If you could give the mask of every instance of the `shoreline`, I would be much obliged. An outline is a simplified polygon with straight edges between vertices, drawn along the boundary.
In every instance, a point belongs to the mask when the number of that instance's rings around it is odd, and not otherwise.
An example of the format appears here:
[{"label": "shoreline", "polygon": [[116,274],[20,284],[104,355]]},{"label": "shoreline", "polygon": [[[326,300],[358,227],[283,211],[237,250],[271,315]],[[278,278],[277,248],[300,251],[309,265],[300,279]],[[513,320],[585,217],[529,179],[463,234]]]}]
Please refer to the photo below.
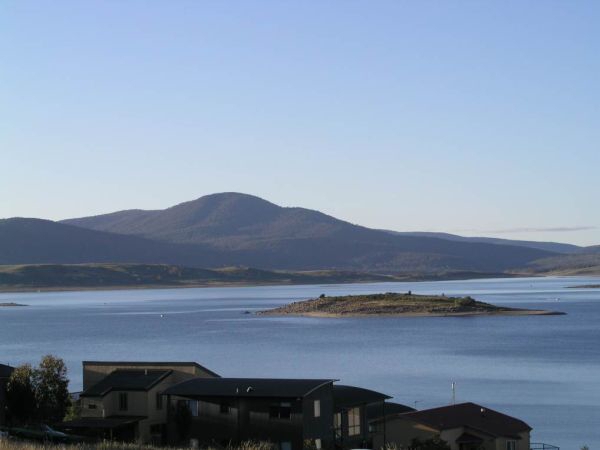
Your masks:
[{"label": "shoreline", "polygon": [[273,313],[267,312],[257,313],[257,315],[275,317],[295,316],[296,317],[329,318],[337,319],[344,318],[367,318],[371,317],[375,318],[390,317],[461,317],[488,316],[547,316],[566,315],[566,313],[557,311],[514,309],[515,310],[497,311],[481,311],[467,312],[445,313],[410,312],[406,313],[395,313],[347,314],[318,312],[296,313]]},{"label": "shoreline", "polygon": [[527,275],[519,276],[509,274],[505,277],[495,276],[486,277],[448,278],[441,277],[439,278],[423,279],[418,277],[412,278],[393,280],[380,281],[372,280],[362,280],[358,279],[354,280],[325,282],[327,281],[315,282],[282,281],[278,282],[273,281],[257,282],[248,281],[230,282],[209,282],[193,283],[182,285],[159,284],[155,285],[101,286],[50,286],[40,287],[18,286],[6,287],[0,286],[0,294],[5,293],[69,292],[78,291],[105,291],[128,290],[161,289],[180,289],[203,288],[236,287],[260,287],[273,286],[316,285],[359,284],[400,283],[407,283],[447,281],[462,281],[492,279],[533,278],[540,278],[540,276],[533,276]]}]

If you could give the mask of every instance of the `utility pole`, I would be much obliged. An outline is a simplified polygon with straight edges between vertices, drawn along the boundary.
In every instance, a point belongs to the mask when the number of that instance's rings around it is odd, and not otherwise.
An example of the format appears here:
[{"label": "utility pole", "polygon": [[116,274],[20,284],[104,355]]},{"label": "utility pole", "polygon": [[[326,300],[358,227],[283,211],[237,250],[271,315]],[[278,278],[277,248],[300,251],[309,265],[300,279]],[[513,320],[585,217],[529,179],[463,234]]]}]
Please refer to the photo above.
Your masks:
[{"label": "utility pole", "polygon": [[452,393],[452,405],[455,405],[456,399],[456,384],[454,381],[451,383]]}]

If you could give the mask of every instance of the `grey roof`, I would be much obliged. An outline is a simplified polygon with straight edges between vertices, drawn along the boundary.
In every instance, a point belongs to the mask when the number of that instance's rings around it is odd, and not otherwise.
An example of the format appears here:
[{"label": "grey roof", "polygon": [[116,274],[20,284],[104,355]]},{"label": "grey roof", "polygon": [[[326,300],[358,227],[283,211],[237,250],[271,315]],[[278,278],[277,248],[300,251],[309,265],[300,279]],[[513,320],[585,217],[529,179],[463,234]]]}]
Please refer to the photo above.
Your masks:
[{"label": "grey roof", "polygon": [[158,361],[154,362],[150,361],[82,361],[83,366],[131,366],[146,367],[144,366],[162,367],[193,366],[202,370],[215,377],[219,377],[218,374],[203,366],[194,361],[175,361],[171,362],[165,361]]},{"label": "grey roof", "polygon": [[172,373],[172,370],[130,369],[117,369],[109,374],[99,382],[81,393],[79,397],[88,397],[92,396],[96,397],[105,395],[112,391],[118,390],[129,391],[147,391],[167,376]]},{"label": "grey roof", "polygon": [[392,397],[385,394],[367,389],[352,386],[342,385],[334,385],[333,389],[334,407],[337,409],[378,402],[381,402]]},{"label": "grey roof", "polygon": [[520,420],[507,415],[481,406],[473,403],[463,403],[459,404],[402,414],[399,416],[416,422],[428,425],[440,431],[448,429],[458,428],[464,426],[495,436],[502,436],[518,438],[518,433],[531,430],[531,426]]},{"label": "grey roof", "polygon": [[367,417],[369,421],[376,420],[386,416],[394,415],[399,414],[416,411],[414,408],[402,404],[391,402],[385,402],[385,407],[380,403],[375,403],[367,405]]},{"label": "grey roof", "polygon": [[163,393],[169,395],[176,395],[190,398],[201,397],[264,397],[297,398],[303,397],[324,385],[331,384],[337,380],[329,379],[277,379],[255,378],[195,378],[178,384],[167,389]]},{"label": "grey roof", "polygon": [[14,370],[14,368],[8,365],[0,364],[0,378],[9,378]]}]

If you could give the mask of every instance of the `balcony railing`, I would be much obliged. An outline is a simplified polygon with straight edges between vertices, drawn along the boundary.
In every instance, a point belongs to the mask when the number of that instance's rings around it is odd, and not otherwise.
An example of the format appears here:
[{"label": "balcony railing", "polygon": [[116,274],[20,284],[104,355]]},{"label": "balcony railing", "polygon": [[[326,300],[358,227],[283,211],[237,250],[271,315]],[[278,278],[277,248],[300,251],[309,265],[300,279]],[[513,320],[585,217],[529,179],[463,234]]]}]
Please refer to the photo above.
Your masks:
[{"label": "balcony railing", "polygon": [[530,450],[560,450],[559,447],[552,445],[544,443],[530,443]]}]

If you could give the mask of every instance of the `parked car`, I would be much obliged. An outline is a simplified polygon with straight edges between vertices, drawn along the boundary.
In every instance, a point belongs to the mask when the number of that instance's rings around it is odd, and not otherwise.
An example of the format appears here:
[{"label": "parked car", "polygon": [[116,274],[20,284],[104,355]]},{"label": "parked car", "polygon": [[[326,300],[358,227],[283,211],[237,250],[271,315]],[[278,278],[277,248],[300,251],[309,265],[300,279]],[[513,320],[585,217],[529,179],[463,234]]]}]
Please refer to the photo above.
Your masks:
[{"label": "parked car", "polygon": [[10,434],[16,437],[24,439],[56,443],[66,443],[77,442],[81,440],[78,436],[69,435],[65,433],[56,430],[45,424],[41,424],[25,428],[13,428],[10,430]]}]

